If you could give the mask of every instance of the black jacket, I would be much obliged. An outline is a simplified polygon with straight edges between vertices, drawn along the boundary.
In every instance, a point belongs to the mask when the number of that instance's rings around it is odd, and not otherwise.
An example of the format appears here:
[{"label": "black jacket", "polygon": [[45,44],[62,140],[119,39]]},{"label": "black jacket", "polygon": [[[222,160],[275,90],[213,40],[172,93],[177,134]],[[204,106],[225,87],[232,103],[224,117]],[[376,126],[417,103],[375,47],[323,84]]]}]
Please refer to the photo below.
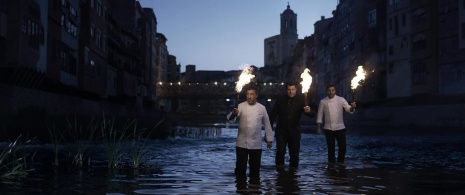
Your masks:
[{"label": "black jacket", "polygon": [[311,112],[308,114],[304,112],[304,107],[305,105],[303,97],[298,95],[298,94],[292,98],[288,97],[287,95],[278,99],[275,103],[270,115],[270,121],[272,126],[273,126],[277,116],[277,122],[275,130],[275,137],[283,134],[287,134],[291,135],[298,134],[300,135],[301,130],[300,126],[301,114],[303,113],[312,118],[315,114],[314,108],[311,108]]}]

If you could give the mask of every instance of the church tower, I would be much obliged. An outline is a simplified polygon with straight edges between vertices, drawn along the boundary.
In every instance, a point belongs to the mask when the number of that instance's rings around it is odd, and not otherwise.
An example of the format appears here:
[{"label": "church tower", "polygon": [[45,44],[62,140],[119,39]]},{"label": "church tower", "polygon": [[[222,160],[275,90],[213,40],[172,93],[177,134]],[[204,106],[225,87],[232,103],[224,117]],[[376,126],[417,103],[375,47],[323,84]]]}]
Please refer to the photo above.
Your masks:
[{"label": "church tower", "polygon": [[264,43],[264,47],[265,51],[264,62],[265,67],[270,66],[275,67],[281,64],[284,59],[293,55],[294,48],[298,41],[297,26],[297,15],[294,11],[290,9],[290,5],[288,3],[287,9],[283,11],[280,16],[280,34],[265,39]]},{"label": "church tower", "polygon": [[281,21],[281,25],[280,34],[283,36],[289,36],[295,38],[297,41],[297,14],[294,13],[293,10],[290,9],[290,5],[288,3],[287,8],[282,14],[281,12],[281,18],[280,16]]}]

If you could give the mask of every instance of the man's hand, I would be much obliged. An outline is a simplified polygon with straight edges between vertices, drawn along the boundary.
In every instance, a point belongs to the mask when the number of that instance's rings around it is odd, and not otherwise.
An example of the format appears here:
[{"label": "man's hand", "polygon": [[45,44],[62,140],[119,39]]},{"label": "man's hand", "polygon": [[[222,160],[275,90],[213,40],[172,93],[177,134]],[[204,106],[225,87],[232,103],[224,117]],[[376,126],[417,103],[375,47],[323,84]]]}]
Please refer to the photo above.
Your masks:
[{"label": "man's hand", "polygon": [[353,101],[350,105],[351,107],[356,108],[356,103],[354,102]]},{"label": "man's hand", "polygon": [[233,115],[237,116],[238,114],[238,109],[236,108],[234,108],[232,112]]},{"label": "man's hand", "polygon": [[354,111],[356,107],[356,103],[354,102],[353,101],[350,105],[351,107],[350,108],[350,112],[354,112]]},{"label": "man's hand", "polygon": [[316,133],[319,135],[321,135],[322,134],[320,126],[322,125],[319,123],[317,123]]},{"label": "man's hand", "polygon": [[272,141],[267,141],[267,149],[271,149],[272,147]]},{"label": "man's hand", "polygon": [[306,113],[310,113],[311,110],[309,106],[305,106],[304,109],[305,114]]}]

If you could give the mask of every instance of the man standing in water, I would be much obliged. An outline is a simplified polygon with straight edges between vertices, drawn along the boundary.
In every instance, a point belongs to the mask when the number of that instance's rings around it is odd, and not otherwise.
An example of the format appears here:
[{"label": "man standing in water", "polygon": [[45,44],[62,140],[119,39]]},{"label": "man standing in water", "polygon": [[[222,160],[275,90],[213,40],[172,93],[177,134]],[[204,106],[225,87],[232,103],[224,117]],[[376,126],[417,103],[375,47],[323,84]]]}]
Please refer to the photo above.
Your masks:
[{"label": "man standing in water", "polygon": [[355,109],[357,103],[353,102],[349,105],[345,98],[336,95],[336,91],[334,85],[328,85],[326,88],[327,97],[321,100],[319,104],[317,118],[317,133],[321,135],[321,131],[320,127],[324,116],[325,120],[324,127],[324,134],[325,134],[328,151],[328,162],[332,164],[336,163],[335,152],[335,140],[338,144],[338,150],[337,163],[344,167],[344,161],[346,153],[346,133],[345,126],[343,120],[343,110],[352,114]]},{"label": "man standing in water", "polygon": [[282,169],[284,165],[286,150],[288,146],[289,150],[290,161],[289,166],[293,168],[297,168],[299,163],[299,158],[301,134],[300,122],[302,113],[310,117],[313,117],[315,113],[311,111],[310,107],[304,103],[304,99],[300,96],[297,96],[297,84],[289,81],[286,86],[287,95],[276,100],[275,104],[270,115],[270,119],[272,126],[277,116],[278,118],[275,130],[276,144],[276,154],[275,161],[278,171]]},{"label": "man standing in water", "polygon": [[256,101],[258,96],[257,90],[253,85],[246,89],[246,101],[239,104],[227,117],[228,122],[233,122],[237,119],[239,120],[238,135],[236,141],[236,163],[235,174],[239,176],[246,175],[247,166],[247,162],[249,162],[250,170],[249,172],[250,176],[258,177],[260,172],[262,149],[262,125],[264,126],[266,135],[267,147],[269,150],[272,146],[273,136],[271,126],[266,108],[261,104]]}]

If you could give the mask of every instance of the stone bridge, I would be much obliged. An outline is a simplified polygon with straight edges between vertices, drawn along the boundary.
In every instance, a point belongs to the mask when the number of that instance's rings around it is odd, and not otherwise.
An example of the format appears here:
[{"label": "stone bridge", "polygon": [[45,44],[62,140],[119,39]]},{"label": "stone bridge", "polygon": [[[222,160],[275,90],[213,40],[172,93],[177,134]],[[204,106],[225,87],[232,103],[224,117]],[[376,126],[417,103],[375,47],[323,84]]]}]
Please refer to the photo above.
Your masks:
[{"label": "stone bridge", "polygon": [[[156,90],[157,99],[211,99],[236,98],[237,94],[235,90],[236,84],[235,82],[228,82],[200,83],[188,82],[190,83],[182,82],[172,82],[174,83],[158,82]],[[281,95],[285,94],[285,88],[284,83],[265,83],[254,83],[257,87],[259,95],[259,99],[267,99],[269,98],[274,99]],[[244,87],[241,92],[241,99],[243,99],[246,91],[246,87]]]}]

